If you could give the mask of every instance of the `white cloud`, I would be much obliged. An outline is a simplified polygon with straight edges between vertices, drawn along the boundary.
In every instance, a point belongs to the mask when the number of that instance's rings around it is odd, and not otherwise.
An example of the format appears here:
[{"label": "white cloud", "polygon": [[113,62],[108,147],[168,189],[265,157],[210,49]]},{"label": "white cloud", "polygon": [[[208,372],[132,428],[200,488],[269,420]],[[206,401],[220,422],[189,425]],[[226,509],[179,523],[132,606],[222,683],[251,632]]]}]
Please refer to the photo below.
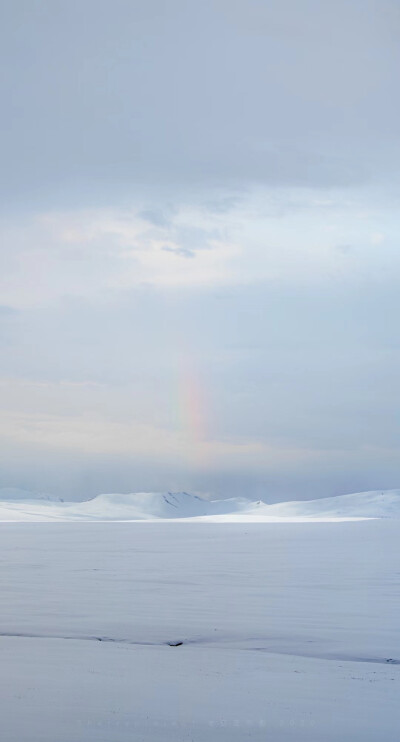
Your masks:
[{"label": "white cloud", "polygon": [[[363,273],[382,268],[382,254],[377,258],[373,247],[385,243],[388,259],[398,261],[397,253],[380,228],[388,214],[382,204],[370,206],[374,195],[366,193],[364,198],[334,194],[327,201],[314,191],[255,189],[233,202],[228,210],[221,211],[204,207],[201,202],[161,210],[156,219],[152,210],[138,207],[129,211],[101,209],[43,213],[27,219],[23,223],[3,222],[0,226],[0,234],[3,244],[0,286],[4,303],[14,306],[29,306],[51,303],[65,296],[98,297],[103,293],[123,291],[145,284],[166,288],[210,287],[265,281],[309,284],[326,280],[359,270]],[[361,252],[338,250],[341,245],[362,248]],[[390,233],[391,225],[386,218],[385,231]]]},{"label": "white cloud", "polygon": [[379,232],[373,232],[370,237],[370,241],[372,245],[379,245],[383,244],[385,240],[385,236],[383,233]]},{"label": "white cloud", "polygon": [[[206,216],[193,210],[180,213],[167,225],[158,226],[150,225],[135,212],[122,212],[95,210],[39,214],[22,225],[10,223],[3,224],[0,231],[4,246],[0,284],[4,303],[19,306],[29,306],[48,303],[68,295],[85,297],[98,296],[105,291],[125,290],[138,285],[147,284],[166,287],[223,284],[233,279],[231,264],[239,248],[218,230],[223,219],[217,215]],[[186,254],[196,254],[196,261],[186,260]]]}]

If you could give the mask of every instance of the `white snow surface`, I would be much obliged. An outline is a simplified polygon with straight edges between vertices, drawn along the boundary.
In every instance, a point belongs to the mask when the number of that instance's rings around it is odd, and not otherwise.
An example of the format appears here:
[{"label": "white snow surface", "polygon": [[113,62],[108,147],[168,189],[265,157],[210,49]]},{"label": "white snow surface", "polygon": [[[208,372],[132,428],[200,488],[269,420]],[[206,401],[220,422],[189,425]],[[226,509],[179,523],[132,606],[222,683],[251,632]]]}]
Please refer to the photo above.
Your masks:
[{"label": "white snow surface", "polygon": [[221,500],[207,500],[184,492],[115,494],[103,494],[83,502],[64,502],[47,495],[38,495],[22,490],[2,489],[0,493],[0,521],[26,521],[30,522],[63,521],[113,521],[197,519],[218,522],[269,522],[313,520],[325,521],[370,518],[400,518],[400,490],[372,491],[306,501],[296,501],[272,504],[237,497]]},{"label": "white snow surface", "polygon": [[[61,522],[0,524],[0,740],[9,742],[261,742],[398,742],[400,726],[400,520],[392,518],[338,522],[210,522],[198,519],[160,520],[145,522]],[[103,496],[83,505],[103,517],[107,502],[114,514],[116,499]],[[366,498],[368,507],[377,508],[377,493]],[[140,507],[148,514],[149,496],[140,499]],[[170,512],[157,496],[157,513]],[[348,502],[358,509],[357,496]]]}]

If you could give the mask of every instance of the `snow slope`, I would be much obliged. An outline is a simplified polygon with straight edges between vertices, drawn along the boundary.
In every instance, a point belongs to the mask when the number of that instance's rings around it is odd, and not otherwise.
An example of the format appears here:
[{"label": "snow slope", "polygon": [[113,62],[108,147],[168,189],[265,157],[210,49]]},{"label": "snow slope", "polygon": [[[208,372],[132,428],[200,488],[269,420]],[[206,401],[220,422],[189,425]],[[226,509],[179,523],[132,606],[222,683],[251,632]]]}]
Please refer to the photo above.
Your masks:
[{"label": "snow slope", "polygon": [[[374,518],[400,518],[400,489],[393,490],[371,491],[337,496],[307,501],[294,501],[265,506],[265,514],[286,517],[298,516],[315,518],[319,516],[339,518],[355,517]],[[264,512],[264,508],[260,508],[260,513]]]},{"label": "snow slope", "polygon": [[261,501],[255,502],[245,498],[233,498],[222,500],[207,500],[184,492],[169,493],[103,494],[83,502],[68,502],[58,501],[48,496],[35,497],[33,493],[17,490],[17,497],[9,497],[15,490],[0,490],[0,521],[22,521],[39,522],[59,520],[64,521],[100,521],[200,519],[204,521],[228,522],[277,521],[299,521],[312,519],[321,521],[358,519],[363,518],[400,518],[400,490],[375,491],[304,501],[296,501],[269,505]]}]

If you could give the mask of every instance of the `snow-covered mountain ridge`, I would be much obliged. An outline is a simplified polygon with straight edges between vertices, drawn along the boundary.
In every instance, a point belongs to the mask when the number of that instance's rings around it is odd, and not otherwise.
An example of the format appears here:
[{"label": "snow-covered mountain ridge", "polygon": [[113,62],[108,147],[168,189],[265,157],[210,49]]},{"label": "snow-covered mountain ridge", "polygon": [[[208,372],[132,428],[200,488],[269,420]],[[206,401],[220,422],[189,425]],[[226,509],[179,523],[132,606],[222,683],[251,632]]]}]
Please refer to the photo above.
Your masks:
[{"label": "snow-covered mountain ridge", "polygon": [[106,521],[198,519],[204,521],[263,521],[267,522],[284,521],[321,520],[325,521],[370,518],[400,518],[400,489],[357,493],[304,501],[294,501],[272,504],[237,497],[221,500],[207,500],[185,492],[114,494],[102,494],[84,502],[66,502],[48,495],[37,495],[33,492],[0,488],[0,521]]}]

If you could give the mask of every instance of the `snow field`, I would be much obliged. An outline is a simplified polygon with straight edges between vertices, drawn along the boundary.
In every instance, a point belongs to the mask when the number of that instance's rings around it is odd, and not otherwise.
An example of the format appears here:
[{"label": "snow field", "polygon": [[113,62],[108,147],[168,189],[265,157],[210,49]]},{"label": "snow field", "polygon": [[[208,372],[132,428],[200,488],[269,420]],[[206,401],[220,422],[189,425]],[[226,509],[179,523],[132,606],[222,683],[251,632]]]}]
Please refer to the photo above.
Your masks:
[{"label": "snow field", "polygon": [[157,742],[265,740],[307,742],[358,740],[396,742],[399,730],[400,584],[399,521],[390,519],[326,523],[213,523],[188,521],[136,523],[7,523],[0,526],[1,594],[0,649],[2,658],[0,735],[3,742],[132,742]]}]

